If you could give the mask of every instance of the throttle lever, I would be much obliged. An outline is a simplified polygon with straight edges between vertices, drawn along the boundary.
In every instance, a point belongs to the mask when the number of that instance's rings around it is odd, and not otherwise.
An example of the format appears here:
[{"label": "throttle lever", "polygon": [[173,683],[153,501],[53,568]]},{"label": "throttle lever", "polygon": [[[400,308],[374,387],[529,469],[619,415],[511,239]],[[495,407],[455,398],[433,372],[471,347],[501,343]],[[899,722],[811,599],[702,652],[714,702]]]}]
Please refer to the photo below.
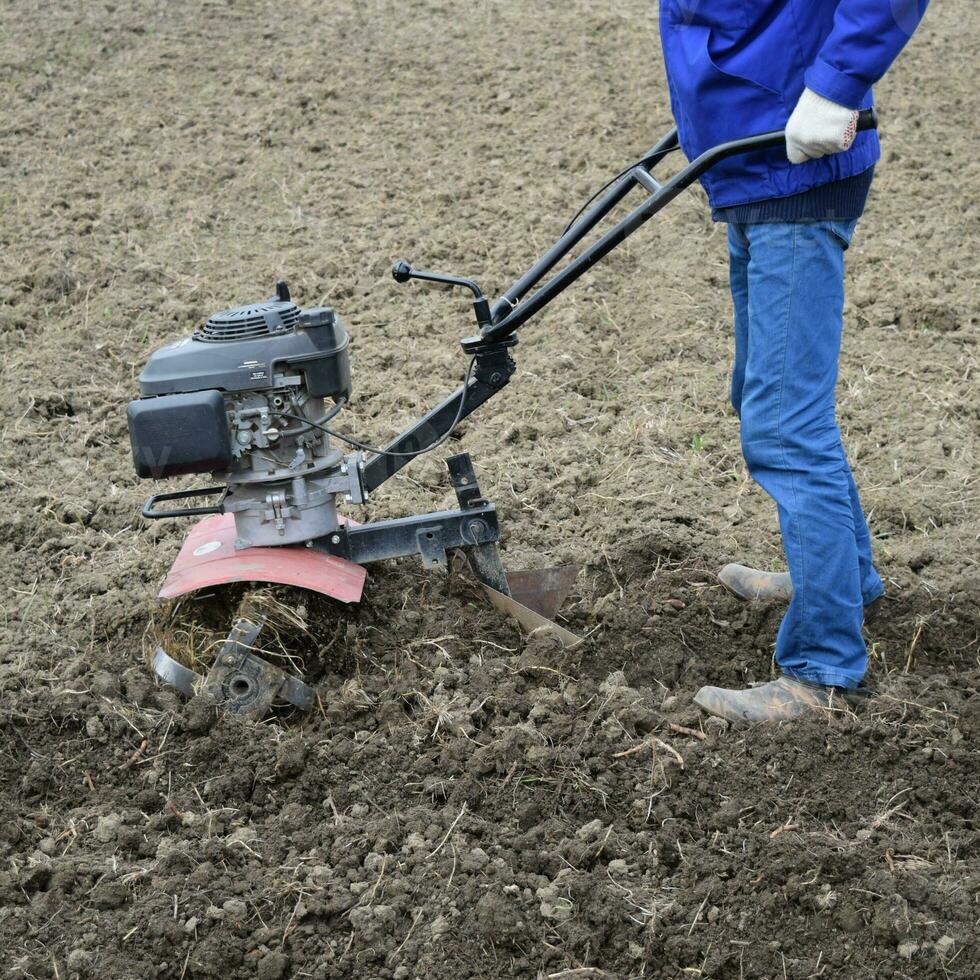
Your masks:
[{"label": "throttle lever", "polygon": [[392,278],[399,283],[404,283],[413,278],[421,280],[435,282],[447,285],[464,287],[470,290],[474,296],[473,306],[476,319],[481,330],[491,324],[491,313],[489,304],[477,282],[465,278],[416,269],[406,260],[397,260],[392,267]]}]

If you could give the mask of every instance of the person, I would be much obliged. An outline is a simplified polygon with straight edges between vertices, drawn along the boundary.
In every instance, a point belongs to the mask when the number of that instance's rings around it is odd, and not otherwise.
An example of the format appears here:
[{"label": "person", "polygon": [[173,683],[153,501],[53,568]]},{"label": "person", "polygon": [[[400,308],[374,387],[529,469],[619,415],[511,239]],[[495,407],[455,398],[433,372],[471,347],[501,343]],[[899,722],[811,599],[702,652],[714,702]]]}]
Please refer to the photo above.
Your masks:
[{"label": "person", "polygon": [[735,337],[730,400],[739,418],[742,452],[751,476],[776,502],[788,574],[775,575],[733,564],[722,570],[721,581],[742,597],[765,593],[790,600],[776,638],[777,679],[743,691],[704,686],[694,699],[704,711],[735,721],[778,721],[825,708],[859,688],[868,664],[862,629],[864,612],[885,590],[872,559],[870,536],[836,421],[835,394],[842,331],[844,256],[865,206],[880,148],[876,131],[856,132],[858,110],[873,106],[872,87],[884,74],[920,22],[929,0],[660,0],[660,26],[670,98],[681,146],[689,160],[718,143],[760,132],[785,129],[785,148],[730,157],[702,177],[716,221],[727,222]]}]

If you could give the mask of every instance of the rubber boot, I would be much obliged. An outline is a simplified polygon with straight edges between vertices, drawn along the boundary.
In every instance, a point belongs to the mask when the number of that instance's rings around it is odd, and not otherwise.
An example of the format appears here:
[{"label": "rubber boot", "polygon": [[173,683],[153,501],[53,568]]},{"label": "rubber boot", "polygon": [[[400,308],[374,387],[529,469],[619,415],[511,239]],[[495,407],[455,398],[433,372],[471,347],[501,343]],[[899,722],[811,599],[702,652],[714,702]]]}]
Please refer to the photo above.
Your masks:
[{"label": "rubber boot", "polygon": [[[792,599],[793,587],[789,572],[769,572],[734,563],[730,563],[724,566],[718,574],[719,581],[731,593],[742,600],[776,600],[788,602]],[[872,623],[880,607],[882,596],[879,596],[865,606],[865,623]]]},{"label": "rubber boot", "polygon": [[719,580],[726,589],[737,597],[744,600],[775,599],[788,602],[792,599],[793,589],[790,574],[786,572],[766,572],[735,563],[730,563],[723,567],[718,576]]},{"label": "rubber boot", "polygon": [[734,723],[754,723],[790,720],[818,711],[827,711],[839,706],[844,701],[839,689],[809,683],[785,676],[775,680],[746,690],[733,690],[709,686],[701,687],[694,699],[695,703],[705,711]]}]

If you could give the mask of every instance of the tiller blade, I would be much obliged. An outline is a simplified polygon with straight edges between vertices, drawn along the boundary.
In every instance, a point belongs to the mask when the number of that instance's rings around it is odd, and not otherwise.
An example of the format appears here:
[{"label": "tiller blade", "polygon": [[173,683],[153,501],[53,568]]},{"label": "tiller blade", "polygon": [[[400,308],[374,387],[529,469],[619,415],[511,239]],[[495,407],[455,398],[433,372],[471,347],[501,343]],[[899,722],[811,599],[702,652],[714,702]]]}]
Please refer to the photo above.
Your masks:
[{"label": "tiller blade", "polygon": [[199,692],[209,695],[222,708],[230,713],[253,719],[262,718],[277,701],[285,701],[307,711],[314,703],[315,691],[302,681],[256,655],[252,651],[263,625],[242,618],[236,621],[227,639],[223,644],[210,671],[203,677],[170,657],[160,646],[156,650],[153,667],[159,678],[189,696]]},{"label": "tiller blade", "polygon": [[[161,599],[172,599],[201,589],[241,582],[272,583],[314,591],[350,604],[360,601],[367,572],[361,565],[303,546],[235,548],[236,532],[233,513],[206,517],[191,530],[158,593]],[[316,694],[306,683],[251,652],[262,626],[239,618],[205,678],[171,658],[162,647],[156,648],[153,665],[157,677],[191,697],[196,691],[210,695],[222,709],[252,719],[262,718],[276,702],[286,701],[304,710],[313,704]]]}]

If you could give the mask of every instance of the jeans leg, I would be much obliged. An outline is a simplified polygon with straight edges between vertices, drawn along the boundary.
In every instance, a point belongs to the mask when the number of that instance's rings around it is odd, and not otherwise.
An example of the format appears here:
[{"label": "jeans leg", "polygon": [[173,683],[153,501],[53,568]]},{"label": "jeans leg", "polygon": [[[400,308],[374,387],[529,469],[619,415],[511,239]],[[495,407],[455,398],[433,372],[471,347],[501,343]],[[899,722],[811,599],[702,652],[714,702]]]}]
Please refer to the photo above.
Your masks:
[{"label": "jeans leg", "polygon": [[[874,566],[871,547],[871,539],[855,482],[842,444],[840,451],[846,467],[858,555],[863,604],[867,605],[884,593],[884,585]],[[847,221],[830,220],[829,225],[830,229],[839,239],[845,251],[850,245],[857,222],[853,220]]]},{"label": "jeans leg", "polygon": [[862,584],[850,476],[835,418],[835,393],[842,328],[844,244],[828,222],[744,225],[748,246],[748,348],[741,402],[742,449],[751,475],[777,502],[784,547],[795,591],[777,636],[776,660],[785,673],[820,683],[848,687],[857,686],[866,671],[867,657],[861,630],[863,617]]},{"label": "jeans leg", "polygon": [[[731,377],[731,402],[736,414],[740,416],[746,362],[748,357],[749,327],[749,295],[748,288],[749,244],[741,223],[728,223],[729,277],[734,313],[734,359]],[[870,536],[849,465],[847,471],[862,587],[863,604],[868,604],[883,593],[884,586],[873,565]],[[849,241],[853,228],[848,224],[834,223],[844,243]]]},{"label": "jeans leg", "polygon": [[748,242],[740,224],[730,223],[728,227],[729,265],[729,278],[734,311],[734,359],[731,378],[730,396],[732,405],[737,415],[741,415],[741,407],[745,368],[748,352],[748,265],[749,259]]}]

